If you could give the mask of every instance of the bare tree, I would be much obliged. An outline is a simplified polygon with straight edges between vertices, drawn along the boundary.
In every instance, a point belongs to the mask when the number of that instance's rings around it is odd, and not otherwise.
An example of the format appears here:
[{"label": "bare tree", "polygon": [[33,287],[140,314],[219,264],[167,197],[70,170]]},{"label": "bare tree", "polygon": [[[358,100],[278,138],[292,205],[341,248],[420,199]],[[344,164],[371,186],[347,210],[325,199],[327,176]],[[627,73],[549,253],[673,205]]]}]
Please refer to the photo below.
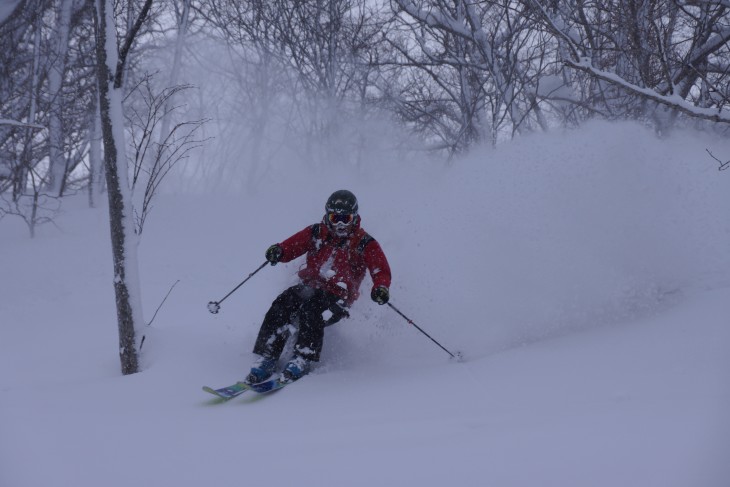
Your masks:
[{"label": "bare tree", "polygon": [[63,145],[64,134],[62,124],[62,107],[64,99],[62,93],[63,80],[66,74],[66,66],[71,26],[72,9],[74,0],[59,0],[51,46],[48,88],[49,106],[49,168],[48,189],[51,194],[58,195],[62,194],[66,176],[67,166],[64,156]]},{"label": "bare tree", "polygon": [[8,215],[18,217],[23,220],[27,227],[31,238],[35,238],[37,227],[44,224],[53,223],[60,209],[60,198],[50,196],[41,190],[33,170],[30,174],[32,189],[20,197],[15,199],[10,199],[0,195],[0,218]]},{"label": "bare tree", "polygon": [[[61,195],[70,189],[69,182],[76,188],[84,177],[73,172],[84,162],[88,152],[88,130],[87,101],[96,97],[95,84],[89,82],[94,67],[88,64],[89,52],[93,51],[87,34],[91,11],[89,2],[61,0],[29,0],[21,2],[10,17],[0,25],[0,65],[4,71],[0,78],[0,113],[23,123],[18,125],[0,127],[0,173],[0,192],[4,200],[12,202],[16,211],[29,211],[24,217],[29,222],[37,221],[34,217],[41,208],[35,208],[33,204],[14,204],[20,199],[37,202]],[[39,131],[28,128],[35,125],[43,125],[47,130]]]},{"label": "bare tree", "polygon": [[163,110],[162,124],[160,128],[158,145],[163,146],[170,133],[171,117],[173,109],[176,90],[172,88],[178,86],[178,81],[180,74],[182,62],[182,58],[185,42],[190,21],[192,0],[181,0],[181,10],[176,11],[176,33],[173,59],[166,87],[172,90],[165,98],[165,106]]},{"label": "bare tree", "polygon": [[102,139],[101,118],[98,97],[92,105],[91,116],[91,123],[89,135],[89,159],[88,174],[89,182],[88,186],[89,204],[90,207],[96,207],[101,197],[104,181],[104,170],[102,155],[102,147],[101,143]]},{"label": "bare tree", "polygon": [[[381,33],[384,22],[367,0],[318,0],[306,2],[287,0],[240,2],[229,0],[216,0],[200,7],[201,12],[228,45],[229,53],[239,69],[231,74],[232,81],[238,85],[242,106],[238,112],[257,120],[251,124],[251,156],[247,161],[255,172],[261,172],[256,167],[257,161],[266,157],[258,145],[268,126],[284,127],[287,143],[297,144],[297,153],[314,162],[332,157],[331,148],[336,141],[353,138],[345,130],[352,118],[361,117],[368,87],[373,87],[373,58],[376,54],[376,45],[382,41]],[[340,150],[336,158],[343,158]]]},{"label": "bare tree", "polygon": [[726,2],[686,2],[682,0],[617,0],[595,3],[577,1],[561,2],[545,2],[541,0],[525,0],[546,32],[551,32],[559,46],[560,60],[573,71],[565,80],[577,94],[575,101],[587,109],[586,117],[600,112],[605,117],[651,120],[662,132],[670,128],[679,114],[716,122],[730,122],[730,115],[723,111],[730,101],[730,4]]},{"label": "bare tree", "polygon": [[100,110],[104,147],[105,170],[109,207],[115,290],[119,336],[119,351],[122,373],[126,375],[136,373],[139,369],[137,335],[136,327],[142,325],[141,297],[139,291],[138,265],[136,257],[138,237],[135,233],[132,198],[129,184],[122,104],[123,95],[122,90],[126,61],[133,44],[150,10],[152,0],[146,0],[139,11],[135,21],[122,38],[122,45],[118,44],[112,0],[96,0],[95,27],[98,83],[100,92]]},{"label": "bare tree", "polygon": [[180,85],[163,89],[161,93],[155,93],[149,76],[143,80],[130,95],[135,95],[136,103],[131,105],[125,112],[126,121],[129,128],[131,148],[133,152],[131,188],[135,202],[135,234],[141,236],[146,219],[152,208],[152,201],[160,185],[176,164],[188,157],[190,152],[202,146],[206,139],[197,136],[200,130],[208,119],[176,122],[170,126],[174,113],[181,109],[180,105],[171,105],[171,101],[178,95],[192,89],[191,85]]},{"label": "bare tree", "polygon": [[[0,165],[0,184],[4,180],[11,180],[14,184],[18,184],[18,191],[13,191],[12,196],[5,195],[0,190],[0,219],[7,215],[19,217],[23,220],[28,228],[30,237],[34,238],[36,234],[36,228],[40,225],[52,222],[59,210],[60,206],[58,198],[49,197],[42,192],[42,178],[36,173],[35,168],[22,163],[16,167],[15,178],[12,170],[4,169]],[[29,131],[42,130],[46,127],[4,119],[0,119],[0,127],[4,126],[19,127]],[[23,184],[19,186],[17,171],[23,173]]]},{"label": "bare tree", "polygon": [[464,150],[476,143],[488,142],[494,145],[502,134],[509,136],[534,127],[547,128],[547,122],[537,101],[538,82],[544,71],[549,50],[544,38],[532,29],[533,23],[519,4],[508,0],[479,2],[460,0],[394,0],[399,28],[393,30],[390,40],[398,55],[393,64],[409,68],[404,71],[407,82],[403,84],[394,101],[406,122],[411,122],[441,142],[435,146],[448,148],[452,153]]},{"label": "bare tree", "polygon": [[[279,57],[279,49],[273,27],[278,14],[267,2],[234,2],[227,0],[217,0],[199,5],[197,9],[206,20],[209,34],[225,44],[224,53],[230,61],[224,69],[211,63],[203,64],[206,70],[215,69],[226,82],[216,87],[216,93],[226,93],[226,98],[234,100],[231,105],[222,105],[214,98],[208,101],[207,107],[213,110],[221,140],[218,149],[221,161],[233,161],[244,166],[248,190],[254,191],[260,181],[267,173],[267,164],[275,153],[272,142],[276,130],[287,125],[288,113],[283,106],[291,96],[291,89],[287,87],[287,75]],[[228,171],[236,171],[240,168],[224,165],[219,170],[218,179],[229,177]],[[220,122],[234,118],[243,122],[235,126]],[[242,138],[234,133],[244,133],[245,143],[236,143]]]},{"label": "bare tree", "polygon": [[43,74],[41,69],[42,53],[42,15],[43,3],[30,1],[21,3],[0,26],[0,71],[0,113],[6,120],[16,122],[0,124],[0,194],[10,191],[14,202],[26,192],[28,174],[40,161],[38,154],[44,152],[44,139],[32,128],[35,124],[45,126],[44,120],[39,120],[40,90]]}]

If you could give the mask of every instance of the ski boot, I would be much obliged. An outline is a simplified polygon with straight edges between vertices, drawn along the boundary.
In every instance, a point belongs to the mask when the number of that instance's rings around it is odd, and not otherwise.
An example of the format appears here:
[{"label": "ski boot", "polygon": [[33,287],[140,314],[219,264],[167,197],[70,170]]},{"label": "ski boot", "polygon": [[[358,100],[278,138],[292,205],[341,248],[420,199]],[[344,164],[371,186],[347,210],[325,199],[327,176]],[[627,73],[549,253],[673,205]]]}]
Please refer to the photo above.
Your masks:
[{"label": "ski boot", "polygon": [[254,363],[248,375],[243,381],[249,384],[255,384],[263,382],[271,377],[276,367],[277,361],[276,359],[263,356],[260,356]]},{"label": "ski boot", "polygon": [[297,354],[288,362],[282,374],[281,382],[292,382],[300,378],[309,373],[310,367],[310,361],[300,355]]}]

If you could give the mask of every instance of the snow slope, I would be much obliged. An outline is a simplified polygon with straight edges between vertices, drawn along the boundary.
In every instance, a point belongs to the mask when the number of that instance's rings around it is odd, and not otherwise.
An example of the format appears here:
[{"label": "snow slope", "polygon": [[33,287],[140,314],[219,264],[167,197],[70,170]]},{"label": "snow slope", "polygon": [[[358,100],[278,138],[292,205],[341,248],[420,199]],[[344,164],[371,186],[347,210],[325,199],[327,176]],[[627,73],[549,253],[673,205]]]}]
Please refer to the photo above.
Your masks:
[{"label": "snow slope", "polygon": [[[365,486],[376,485],[725,487],[730,477],[729,365],[730,267],[730,181],[703,152],[730,153],[730,142],[695,133],[676,134],[672,139],[655,140],[639,126],[596,124],[571,132],[532,136],[445,167],[407,162],[387,169],[376,161],[366,168],[292,168],[251,195],[162,195],[148,222],[139,251],[145,316],[149,321],[171,285],[179,281],[145,335],[144,373],[123,377],[119,374],[110,252],[105,210],[86,209],[82,198],[68,202],[57,227],[45,227],[30,241],[20,223],[5,218],[0,226],[0,487],[211,485],[218,481],[238,485]],[[468,360],[458,364],[389,309],[362,299],[353,306],[352,318],[327,330],[322,363],[308,378],[268,397],[242,397],[225,404],[213,404],[199,386],[224,386],[242,377],[252,358],[250,352],[261,318],[278,292],[293,281],[298,262],[266,268],[224,303],[220,315],[209,315],[205,303],[219,299],[261,263],[266,246],[319,219],[328,193],[344,187],[359,195],[364,227],[381,242],[394,268],[393,303],[448,348],[463,351]]]}]

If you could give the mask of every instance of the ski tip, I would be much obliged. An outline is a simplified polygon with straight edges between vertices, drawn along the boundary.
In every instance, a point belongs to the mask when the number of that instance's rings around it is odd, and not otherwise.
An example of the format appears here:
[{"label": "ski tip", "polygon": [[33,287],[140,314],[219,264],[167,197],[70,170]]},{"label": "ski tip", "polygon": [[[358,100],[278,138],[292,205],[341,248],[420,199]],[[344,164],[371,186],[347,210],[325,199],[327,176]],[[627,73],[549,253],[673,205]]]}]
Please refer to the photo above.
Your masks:
[{"label": "ski tip", "polygon": [[214,396],[219,401],[226,401],[231,398],[221,395],[219,392],[212,388],[207,386],[202,386],[202,390]]}]

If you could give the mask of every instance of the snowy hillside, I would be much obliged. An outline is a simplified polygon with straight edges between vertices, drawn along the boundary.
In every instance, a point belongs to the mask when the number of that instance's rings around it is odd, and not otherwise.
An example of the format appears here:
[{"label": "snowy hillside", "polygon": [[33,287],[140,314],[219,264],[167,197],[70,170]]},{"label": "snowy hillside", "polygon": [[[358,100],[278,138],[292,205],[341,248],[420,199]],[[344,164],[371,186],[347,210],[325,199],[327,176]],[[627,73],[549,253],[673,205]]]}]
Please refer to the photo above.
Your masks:
[{"label": "snowy hillside", "polygon": [[[377,161],[359,168],[327,167],[280,170],[254,194],[185,194],[172,188],[158,199],[139,247],[145,317],[149,321],[170,287],[179,281],[146,333],[142,374],[120,376],[106,209],[86,209],[84,197],[67,202],[57,227],[46,225],[32,241],[21,223],[5,218],[0,228],[0,487],[265,485],[307,486],[724,487],[730,484],[730,326],[730,179],[704,151],[730,156],[730,141],[691,132],[658,141],[638,125],[595,124],[576,131],[528,137],[448,165],[406,161],[396,167]],[[273,395],[244,397],[216,405],[200,386],[224,386],[244,377],[252,358],[250,350],[266,309],[279,292],[294,281],[299,262],[265,268],[224,303],[218,316],[207,313],[207,301],[220,299],[262,262],[265,248],[321,218],[326,197],[340,187],[358,195],[364,228],[382,244],[393,268],[392,302],[449,349],[462,351],[467,359],[458,364],[390,309],[373,304],[366,295],[354,305],[351,318],[327,330],[322,361],[309,377]]]}]

